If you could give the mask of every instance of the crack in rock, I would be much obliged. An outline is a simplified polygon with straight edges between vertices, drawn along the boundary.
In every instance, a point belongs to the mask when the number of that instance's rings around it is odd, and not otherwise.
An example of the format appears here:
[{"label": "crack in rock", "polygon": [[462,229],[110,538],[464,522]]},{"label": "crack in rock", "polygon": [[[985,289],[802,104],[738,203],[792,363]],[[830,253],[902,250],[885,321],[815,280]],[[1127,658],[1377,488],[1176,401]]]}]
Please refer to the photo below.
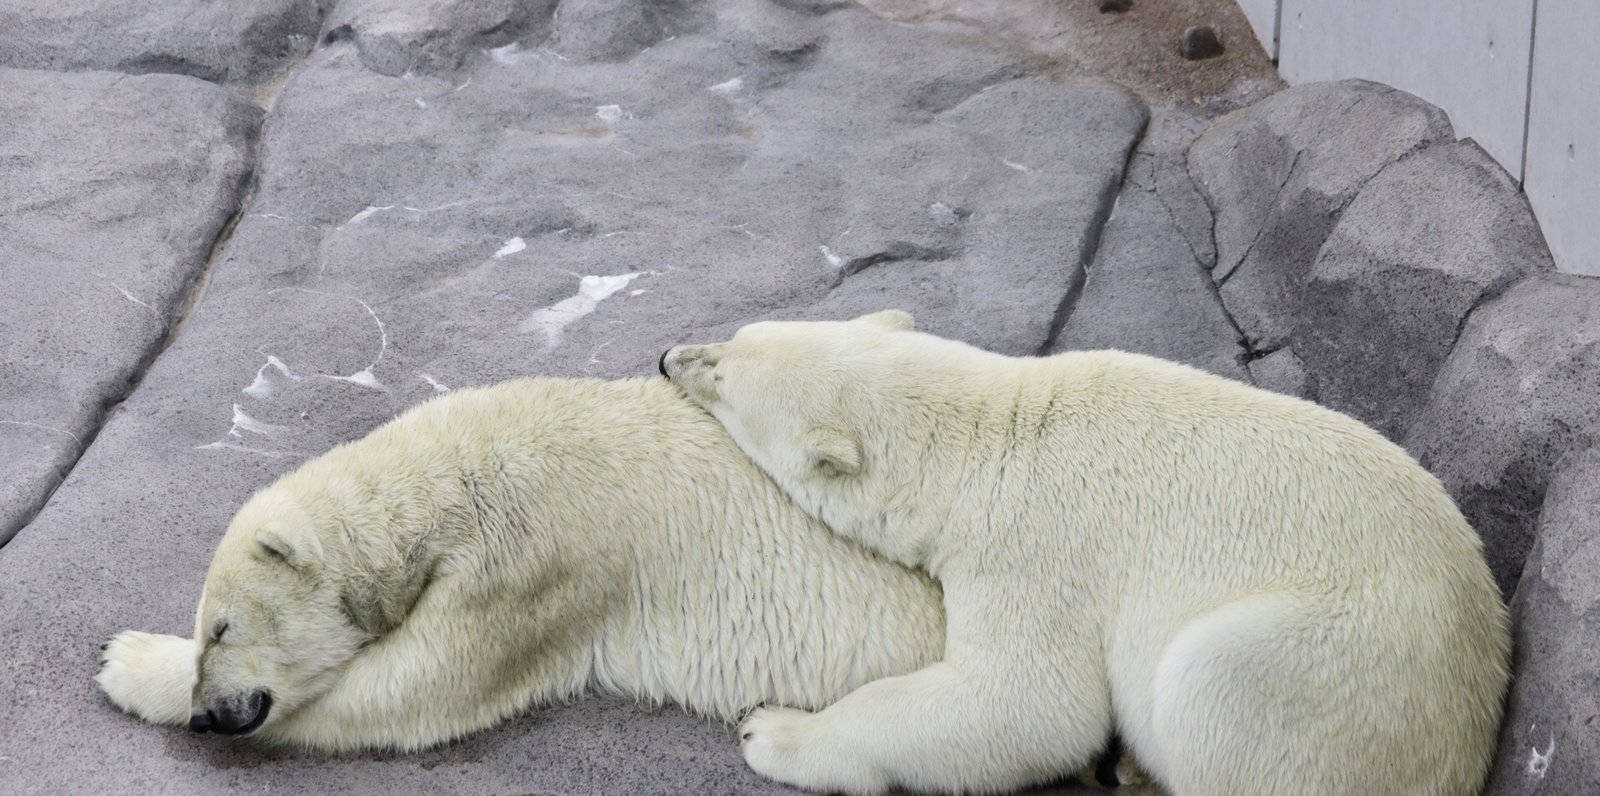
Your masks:
[{"label": "crack in rock", "polygon": [[833,286],[837,287],[848,277],[853,276],[869,268],[880,264],[907,261],[936,262],[947,260],[956,256],[956,252],[950,248],[926,246],[904,241],[894,241],[882,250],[870,254],[847,258],[840,258],[824,248],[824,254],[838,269]]}]

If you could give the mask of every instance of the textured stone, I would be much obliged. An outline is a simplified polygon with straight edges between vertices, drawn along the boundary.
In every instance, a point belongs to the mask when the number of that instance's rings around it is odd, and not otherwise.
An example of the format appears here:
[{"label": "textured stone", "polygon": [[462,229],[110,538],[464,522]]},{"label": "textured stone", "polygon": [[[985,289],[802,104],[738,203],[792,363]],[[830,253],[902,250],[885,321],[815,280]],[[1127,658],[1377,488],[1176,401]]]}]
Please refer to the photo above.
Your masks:
[{"label": "textured stone", "polygon": [[1501,734],[1500,749],[1487,793],[1491,796],[1521,796],[1600,793],[1600,651],[1600,536],[1594,525],[1600,514],[1600,450],[1590,450],[1567,462],[1550,486],[1539,519],[1538,541],[1530,553],[1512,604],[1515,639],[1515,677]]},{"label": "textured stone", "polygon": [[652,374],[660,352],[677,341],[713,338],[755,318],[841,315],[896,305],[917,313],[922,327],[1010,353],[1038,352],[1108,209],[1146,115],[1141,101],[1101,80],[1041,78],[1013,55],[920,26],[891,23],[850,4],[728,2],[652,5],[643,24],[623,4],[595,2],[587,13],[578,2],[495,31],[499,6],[359,5],[287,80],[265,124],[255,191],[189,319],[36,519],[0,557],[0,793],[192,791],[246,786],[264,792],[783,792],[746,771],[729,728],[603,700],[536,714],[428,755],[321,758],[259,749],[142,725],[108,706],[91,683],[100,641],[121,628],[186,633],[210,552],[236,506],[275,476],[440,390],[534,374],[607,377]]},{"label": "textured stone", "polygon": [[1504,593],[1510,595],[1523,571],[1523,562],[1534,541],[1537,516],[1556,464],[1570,453],[1600,443],[1600,318],[1600,279],[1547,272],[1527,278],[1476,309],[1435,381],[1426,407],[1409,432],[1405,446],[1444,483],[1484,541],[1488,561]]},{"label": "textured stone", "polygon": [[1403,439],[1471,308],[1529,273],[1554,267],[1526,199],[1511,176],[1472,141],[1431,147],[1388,167],[1370,180],[1342,215],[1311,268],[1291,346],[1312,375],[1318,401],[1367,423],[1393,439]]},{"label": "textured stone", "polygon": [[1104,229],[1081,291],[1050,352],[1112,348],[1163,357],[1244,381],[1251,380],[1240,360],[1238,334],[1224,312],[1202,262],[1203,255],[1191,245],[1177,219],[1207,212],[1203,201],[1188,182],[1182,154],[1204,123],[1169,110],[1154,114],[1148,131],[1137,149],[1112,214]]},{"label": "textured stone", "polygon": [[1296,397],[1315,400],[1310,380],[1303,363],[1291,348],[1285,347],[1249,362],[1248,370],[1256,386]]},{"label": "textured stone", "polygon": [[249,84],[264,82],[313,48],[322,18],[334,0],[32,0],[8,0],[0,9],[0,66],[52,70],[103,70],[133,73],[177,73],[212,81]]},{"label": "textured stone", "polygon": [[[327,20],[325,41],[352,40],[366,68],[387,76],[454,71],[470,57],[507,57],[521,39],[538,41],[548,35],[557,1],[485,0],[481,2],[439,2],[419,3],[414,0],[360,0],[340,3]],[[502,46],[510,49],[493,53]]]},{"label": "textured stone", "polygon": [[1223,54],[1225,49],[1215,30],[1208,26],[1194,26],[1185,30],[1181,42],[1181,54],[1187,60],[1200,60],[1217,57]]},{"label": "textured stone", "polygon": [[225,221],[234,213],[253,160],[258,111],[226,91],[192,78],[169,75],[132,77],[100,72],[63,75],[29,70],[0,70],[0,282],[7,286],[0,294],[0,545],[34,514],[93,436],[105,410],[121,398],[163,342]]},{"label": "textured stone", "polygon": [[1312,262],[1343,210],[1369,178],[1394,161],[1432,143],[1454,141],[1445,113],[1410,95],[1378,84],[1354,80],[1297,86],[1218,120],[1190,148],[1189,167],[1216,216],[1217,264],[1212,276],[1221,286],[1223,300],[1255,352],[1271,352],[1287,343],[1299,310],[1301,291]]}]

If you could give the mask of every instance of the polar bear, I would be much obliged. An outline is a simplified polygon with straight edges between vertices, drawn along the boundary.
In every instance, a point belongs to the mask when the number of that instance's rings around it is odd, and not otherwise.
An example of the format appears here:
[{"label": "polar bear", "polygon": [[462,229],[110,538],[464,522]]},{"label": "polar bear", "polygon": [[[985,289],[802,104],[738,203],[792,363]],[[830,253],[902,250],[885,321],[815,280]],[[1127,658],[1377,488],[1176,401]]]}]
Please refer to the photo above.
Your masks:
[{"label": "polar bear", "polygon": [[662,378],[614,382],[537,379],[451,393],[413,409],[371,433],[305,464],[248,500],[223,536],[206,578],[193,639],[125,631],[108,643],[97,682],[116,705],[144,719],[319,750],[420,749],[487,727],[517,712],[593,690],[676,704],[725,721],[764,701],[819,708],[870,680],[915,670],[940,656],[945,628],[939,589],[926,576],[882,560],[830,534],[797,508],[741,454],[718,425]]},{"label": "polar bear", "polygon": [[755,711],[741,726],[744,757],[761,774],[815,790],[873,794],[893,787],[982,793],[1034,783],[1082,765],[1114,726],[1146,772],[1176,795],[1475,794],[1491,761],[1508,673],[1508,619],[1475,535],[1438,482],[1397,447],[1354,420],[1302,401],[1149,357],[1110,351],[1015,359],[914,331],[909,314],[889,311],[845,322],[755,323],[721,344],[680,346],[663,355],[662,370],[722,423],[741,447],[790,494],[838,533],[936,577],[945,588],[948,634],[943,661],[912,674],[870,683],[817,714],[792,709]]}]

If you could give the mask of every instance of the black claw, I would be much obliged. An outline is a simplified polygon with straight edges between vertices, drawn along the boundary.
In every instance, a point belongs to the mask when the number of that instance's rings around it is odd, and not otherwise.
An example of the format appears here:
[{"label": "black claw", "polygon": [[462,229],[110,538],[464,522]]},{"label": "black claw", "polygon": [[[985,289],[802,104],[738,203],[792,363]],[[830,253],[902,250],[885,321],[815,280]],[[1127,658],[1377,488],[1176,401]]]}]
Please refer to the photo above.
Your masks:
[{"label": "black claw", "polygon": [[107,651],[111,643],[108,639],[108,641],[103,642],[99,645],[100,651]]},{"label": "black claw", "polygon": [[754,733],[752,732],[749,732],[742,734],[742,740],[752,740]]}]

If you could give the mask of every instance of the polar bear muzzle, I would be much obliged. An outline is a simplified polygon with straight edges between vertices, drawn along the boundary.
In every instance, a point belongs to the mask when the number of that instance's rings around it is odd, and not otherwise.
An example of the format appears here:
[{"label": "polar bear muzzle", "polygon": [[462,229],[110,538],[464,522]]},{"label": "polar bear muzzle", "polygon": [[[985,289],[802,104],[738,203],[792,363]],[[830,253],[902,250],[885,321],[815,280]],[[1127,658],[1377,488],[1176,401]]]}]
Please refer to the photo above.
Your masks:
[{"label": "polar bear muzzle", "polygon": [[273,704],[271,693],[262,688],[247,694],[234,695],[224,699],[212,706],[196,706],[191,714],[189,725],[191,730],[201,733],[211,731],[226,735],[246,735],[256,730],[266,721]]}]

